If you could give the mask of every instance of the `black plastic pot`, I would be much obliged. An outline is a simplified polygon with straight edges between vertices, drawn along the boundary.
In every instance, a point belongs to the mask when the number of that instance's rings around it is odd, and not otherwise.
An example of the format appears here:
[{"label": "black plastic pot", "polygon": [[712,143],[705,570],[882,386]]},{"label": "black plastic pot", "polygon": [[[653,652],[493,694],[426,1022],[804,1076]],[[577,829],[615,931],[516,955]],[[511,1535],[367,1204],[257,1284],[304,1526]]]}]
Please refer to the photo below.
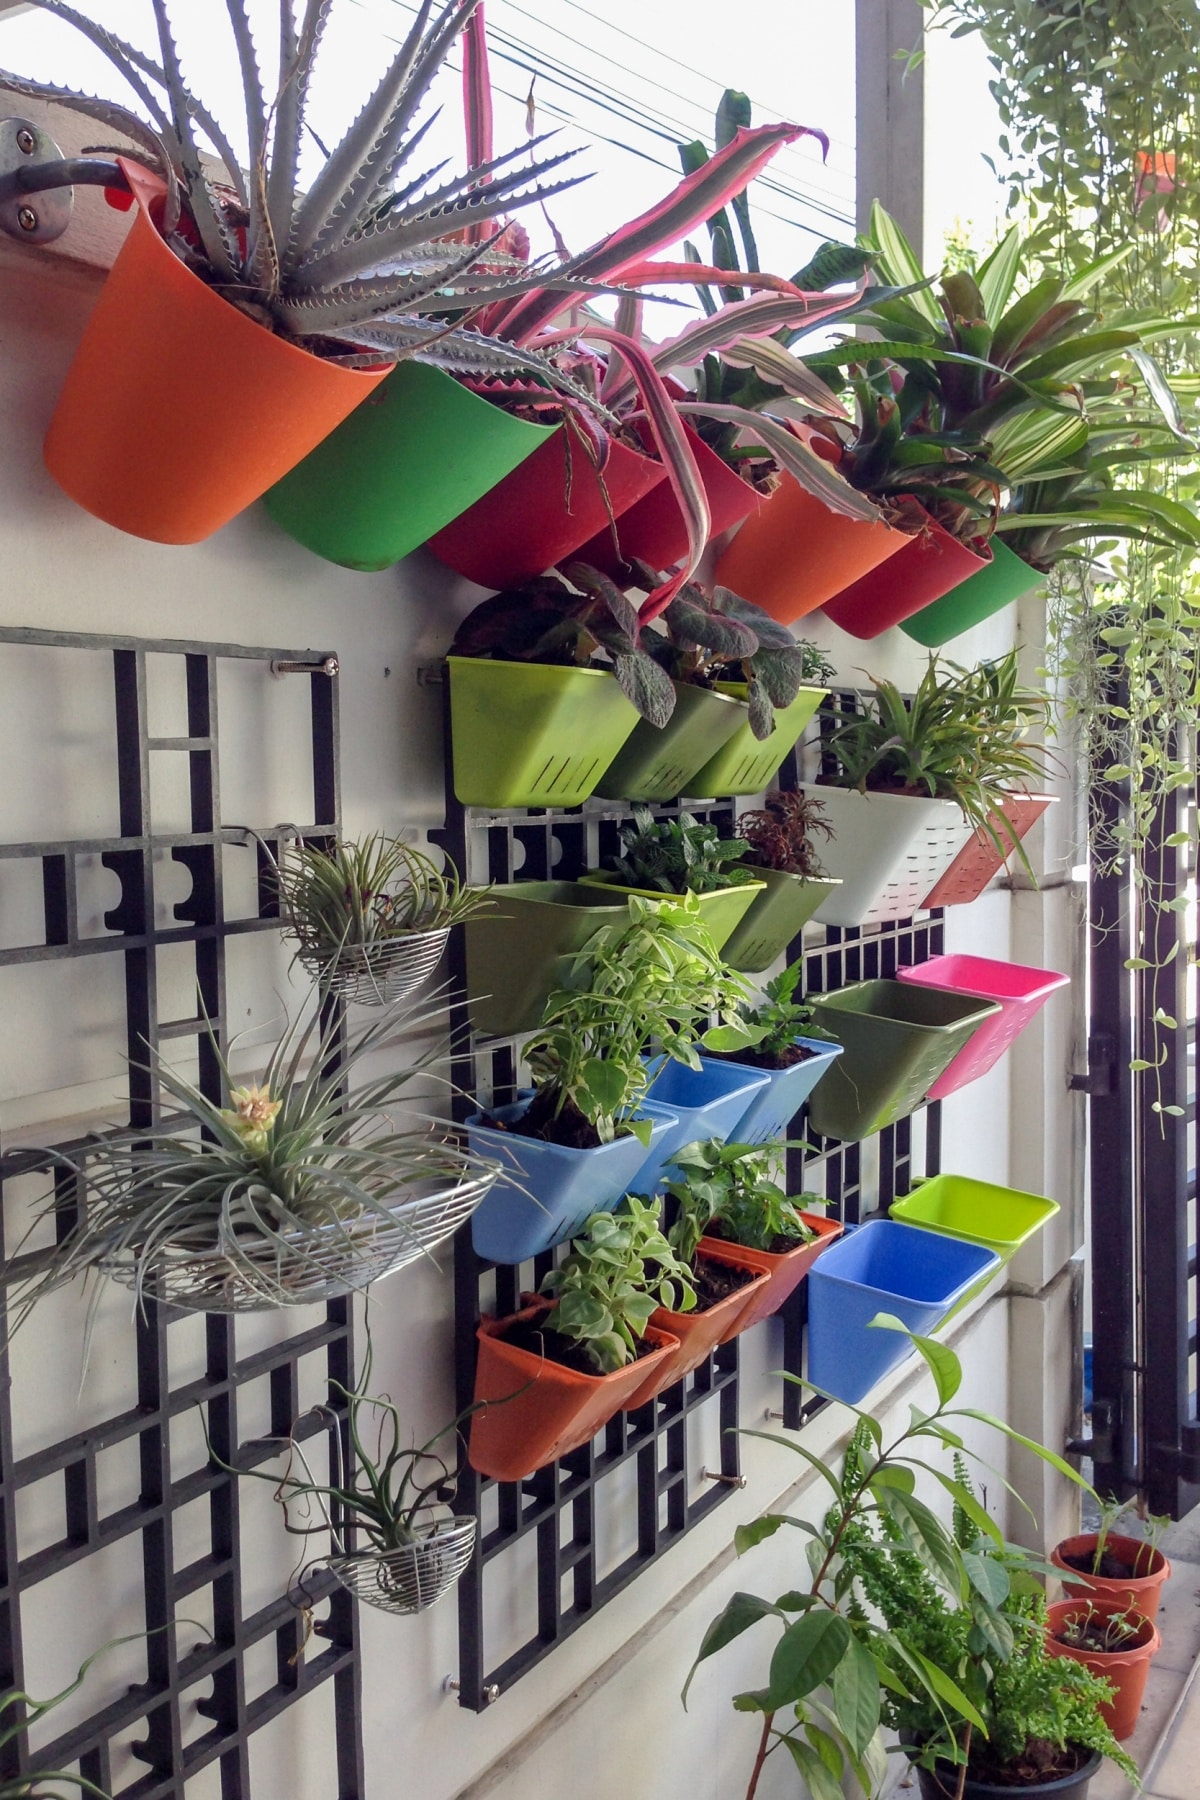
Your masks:
[{"label": "black plastic pot", "polygon": [[[1020,1787],[977,1781],[968,1776],[962,1789],[962,1800],[1085,1800],[1090,1781],[1099,1772],[1103,1759],[1099,1752],[1094,1752],[1079,1770],[1068,1776]],[[952,1763],[938,1764],[941,1781],[935,1772],[922,1768],[916,1769],[921,1800],[956,1800],[959,1771]]]}]

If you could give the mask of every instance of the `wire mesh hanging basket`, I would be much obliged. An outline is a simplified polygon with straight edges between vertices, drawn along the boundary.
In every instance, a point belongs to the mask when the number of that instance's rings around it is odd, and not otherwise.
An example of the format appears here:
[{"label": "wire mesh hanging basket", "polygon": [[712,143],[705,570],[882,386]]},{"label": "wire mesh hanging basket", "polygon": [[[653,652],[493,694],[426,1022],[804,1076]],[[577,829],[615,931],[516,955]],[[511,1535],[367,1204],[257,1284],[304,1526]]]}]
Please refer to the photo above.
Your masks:
[{"label": "wire mesh hanging basket", "polygon": [[410,995],[433,975],[449,939],[449,926],[441,929],[408,933],[362,945],[344,945],[330,955],[302,948],[297,959],[323,990],[354,1004],[379,1006],[392,1004]]},{"label": "wire mesh hanging basket", "polygon": [[327,1560],[330,1571],[361,1601],[394,1615],[413,1615],[427,1610],[455,1585],[471,1561],[476,1539],[477,1519],[456,1517],[438,1526],[413,1543],[385,1553],[374,1550],[332,1556]]},{"label": "wire mesh hanging basket", "polygon": [[396,1204],[387,1215],[363,1208],[309,1230],[270,1238],[249,1233],[215,1249],[168,1243],[147,1262],[132,1251],[105,1259],[99,1266],[110,1277],[146,1297],[183,1310],[224,1313],[239,1313],[313,1304],[354,1293],[437,1249],[470,1217],[498,1178],[499,1164],[484,1164],[477,1175]]}]

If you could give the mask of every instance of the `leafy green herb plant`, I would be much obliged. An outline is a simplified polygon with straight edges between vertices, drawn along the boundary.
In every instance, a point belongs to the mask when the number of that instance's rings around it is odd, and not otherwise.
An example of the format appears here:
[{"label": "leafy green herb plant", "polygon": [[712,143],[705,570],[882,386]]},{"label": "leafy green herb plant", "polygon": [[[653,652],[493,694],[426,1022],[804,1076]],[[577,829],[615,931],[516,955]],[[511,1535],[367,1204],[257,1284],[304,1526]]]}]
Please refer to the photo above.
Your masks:
[{"label": "leafy green herb plant", "polygon": [[635,806],[633,823],[620,828],[620,852],[610,858],[606,866],[627,886],[675,895],[708,893],[755,880],[750,870],[737,866],[750,847],[742,838],[722,838],[716,826],[683,812],[679,817],[656,821],[648,806]]},{"label": "leafy green herb plant", "polygon": [[691,1279],[691,1258],[682,1256],[661,1230],[658,1205],[628,1194],[616,1211],[593,1213],[563,1261],[544,1278],[541,1291],[556,1302],[548,1323],[555,1332],[584,1348],[597,1373],[610,1373],[632,1362],[654,1311],[660,1307],[673,1312],[692,1311],[697,1300]]},{"label": "leafy green herb plant", "polygon": [[[684,1146],[674,1155],[671,1167],[679,1173],[666,1187],[678,1209],[677,1219],[668,1234],[682,1259],[690,1262],[701,1236],[714,1235],[750,1249],[775,1253],[811,1242],[816,1234],[801,1216],[798,1206],[773,1177],[788,1147],[784,1142],[750,1146],[713,1139]],[[817,1196],[799,1196],[817,1205],[823,1204]]]},{"label": "leafy green herb plant", "polygon": [[800,1037],[826,1039],[829,1034],[814,1024],[812,1004],[795,996],[804,976],[802,960],[798,959],[769,981],[755,1003],[745,1009],[744,1024],[754,1037],[748,1050],[735,1052],[741,1058],[762,1067],[783,1068],[804,1057],[797,1041]]}]

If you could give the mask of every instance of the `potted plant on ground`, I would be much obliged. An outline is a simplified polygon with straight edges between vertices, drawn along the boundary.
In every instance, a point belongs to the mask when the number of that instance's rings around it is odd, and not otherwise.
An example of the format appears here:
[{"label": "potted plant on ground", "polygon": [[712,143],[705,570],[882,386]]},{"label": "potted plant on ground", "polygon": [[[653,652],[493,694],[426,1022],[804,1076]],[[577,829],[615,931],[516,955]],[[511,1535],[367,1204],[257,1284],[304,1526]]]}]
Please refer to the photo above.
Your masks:
[{"label": "potted plant on ground", "polygon": [[[390,1109],[411,1103],[407,1091],[433,1070],[438,1051],[414,1056],[404,1034],[444,1022],[442,1010],[393,1013],[345,1039],[335,1023],[323,1029],[316,1014],[292,1024],[272,1051],[260,1083],[239,1085],[214,1038],[205,1049],[220,1075],[227,1106],[213,1102],[155,1053],[150,1070],[180,1118],[97,1137],[76,1154],[52,1153],[53,1166],[78,1179],[78,1213],[53,1250],[37,1254],[17,1290],[21,1317],[45,1293],[97,1270],[134,1289],[140,1303],[149,1298],[188,1310],[232,1312],[302,1305],[353,1292],[432,1251],[470,1215],[498,1177],[498,1164],[456,1147],[437,1126],[396,1130]],[[346,1083],[368,1057],[393,1055],[403,1045],[405,1066],[388,1074],[359,1079],[347,1098]]]},{"label": "potted plant on ground", "polygon": [[[442,1428],[420,1446],[406,1442],[399,1410],[390,1398],[369,1393],[374,1351],[369,1328],[358,1384],[351,1390],[335,1379],[330,1381],[331,1401],[313,1407],[295,1421],[287,1438],[276,1440],[287,1460],[282,1474],[242,1463],[234,1467],[221,1460],[208,1439],[210,1460],[224,1470],[270,1483],[282,1512],[286,1531],[308,1543],[315,1537],[328,1537],[334,1548],[316,1558],[363,1602],[395,1615],[412,1615],[426,1611],[453,1587],[472,1558],[477,1534],[476,1517],[453,1513],[459,1446],[468,1412]],[[311,1467],[303,1441],[316,1430],[325,1433],[332,1461],[329,1478],[323,1482]],[[345,1453],[339,1409],[344,1406],[349,1458]]]},{"label": "potted plant on ground", "polygon": [[324,991],[368,1005],[384,1005],[410,995],[437,967],[452,928],[491,906],[488,894],[464,887],[451,863],[441,870],[427,853],[379,832],[366,838],[335,843],[328,848],[298,841],[288,847],[277,872],[277,888],[290,933],[298,943],[297,958]]},{"label": "potted plant on ground", "polygon": [[472,1224],[476,1252],[494,1262],[517,1263],[569,1237],[592,1212],[617,1204],[675,1120],[674,1113],[650,1100],[657,1065],[647,1061],[653,1051],[698,1070],[701,1048],[734,1048],[751,1037],[739,1020],[746,984],[722,965],[693,894],[656,904],[631,896],[627,914],[605,925],[569,961],[563,986],[549,997],[541,1025],[523,1049],[535,1087],[512,1104],[467,1119],[471,1148],[504,1161],[505,1173]]},{"label": "potted plant on ground", "polygon": [[723,1059],[767,1074],[767,1085],[757,1093],[730,1132],[730,1141],[753,1146],[783,1138],[810,1094],[842,1049],[832,1035],[815,1025],[812,1004],[795,997],[803,976],[803,962],[798,959],[768,983],[755,1003],[744,1008],[743,1019],[750,1035],[747,1045],[724,1054]]},{"label": "potted plant on ground", "polygon": [[739,838],[722,838],[716,826],[683,812],[677,817],[656,821],[648,807],[635,805],[633,823],[621,827],[619,851],[611,856],[605,869],[590,872],[582,878],[585,885],[596,884],[646,898],[658,895],[695,895],[702,916],[718,950],[764,886],[739,865],[749,846]]},{"label": "potted plant on ground", "polygon": [[1064,1588],[1068,1598],[1087,1597],[1114,1601],[1151,1619],[1156,1618],[1162,1590],[1171,1573],[1171,1564],[1156,1543],[1164,1521],[1151,1518],[1145,1538],[1112,1531],[1127,1504],[1114,1498],[1100,1506],[1101,1520],[1096,1532],[1080,1533],[1063,1540],[1051,1551],[1050,1562],[1062,1572]]},{"label": "potted plant on ground", "polygon": [[724,947],[726,961],[746,973],[761,973],[785,952],[824,901],[832,895],[839,883],[825,874],[820,858],[820,842],[828,842],[834,833],[821,800],[810,794],[781,791],[766,794],[762,808],[742,813],[738,819],[738,832],[750,845],[744,865],[766,883],[766,891],[757,898]]},{"label": "potted plant on ground", "polygon": [[[1137,1773],[1099,1714],[1108,1689],[1085,1669],[1045,1656],[1044,1631],[1029,1558],[1003,1541],[999,1528],[973,1493],[962,1458],[962,1422],[982,1415],[952,1404],[962,1379],[955,1353],[918,1336],[914,1338],[938,1391],[934,1408],[915,1408],[907,1425],[887,1439],[874,1419],[862,1414],[839,1471],[809,1452],[808,1460],[833,1501],[821,1524],[772,1513],[737,1529],[735,1547],[743,1555],[785,1527],[801,1527],[808,1542],[810,1581],[772,1600],[737,1592],[708,1627],[684,1690],[685,1703],[700,1665],[767,1619],[778,1632],[765,1684],[735,1697],[736,1708],[763,1718],[745,1800],[756,1800],[768,1758],[782,1751],[814,1796],[832,1799],[848,1776],[873,1800],[887,1787],[890,1774],[880,1726],[907,1730],[919,1766],[923,1800],[982,1800],[997,1791],[1042,1795],[1042,1767],[1081,1773],[1070,1800],[1083,1800],[1087,1780],[1107,1754],[1127,1773]],[[915,1491],[916,1479],[939,1486],[956,1508],[957,1529],[949,1529]],[[993,1791],[975,1779],[983,1754],[1001,1761],[1008,1786]],[[1079,1477],[1053,1451],[1028,1443],[1031,1452],[1078,1483]],[[1002,1420],[983,1414],[983,1422],[1006,1436],[1015,1435]],[[951,1475],[941,1463],[946,1454],[957,1456]],[[1055,1800],[1070,1789],[1050,1788]]]},{"label": "potted plant on ground", "polygon": [[522,1308],[510,1318],[481,1320],[469,1452],[471,1467],[498,1480],[516,1481],[589,1442],[676,1348],[676,1339],[649,1322],[660,1303],[679,1313],[693,1302],[689,1275],[660,1229],[658,1206],[629,1196],[617,1212],[601,1211],[589,1217],[566,1259],[544,1279],[543,1297],[523,1296]]},{"label": "potted plant on ground", "polygon": [[1115,1738],[1123,1740],[1131,1736],[1137,1725],[1151,1662],[1161,1647],[1161,1638],[1153,1620],[1112,1600],[1086,1598],[1061,1601],[1048,1607],[1046,1652],[1052,1657],[1067,1656],[1109,1684],[1114,1692],[1101,1711]]},{"label": "potted plant on ground", "polygon": [[[844,1230],[841,1222],[801,1208],[773,1178],[789,1148],[784,1140],[756,1145],[711,1140],[686,1146],[672,1159],[679,1178],[668,1185],[667,1192],[682,1204],[686,1195],[698,1197],[710,1208],[700,1248],[707,1249],[714,1243],[735,1245],[769,1278],[738,1317],[738,1332],[776,1313],[797,1287],[817,1257]],[[817,1195],[800,1195],[799,1200],[823,1205]]]},{"label": "potted plant on ground", "polygon": [[1001,809],[1010,792],[1043,775],[1045,751],[1026,738],[1049,718],[1046,694],[1020,685],[1016,652],[970,671],[931,660],[909,703],[894,683],[876,679],[863,711],[846,717],[822,744],[834,771],[799,790],[823,802],[835,836],[823,856],[829,872],[843,882],[816,912],[819,922],[842,925],[911,916],[977,828],[989,833],[1003,857],[1009,851]]},{"label": "potted plant on ground", "polygon": [[[813,645],[800,643],[759,608],[720,587],[710,596],[696,583],[688,583],[640,637],[640,647],[666,671],[675,692],[675,707],[665,729],[646,719],[636,728],[595,789],[603,796],[643,801],[668,800],[683,792],[726,794],[762,791],[824,696],[833,671]],[[576,564],[567,571],[572,580],[586,588],[607,578]],[[655,580],[649,569],[639,568],[636,577],[649,590]]]},{"label": "potted plant on ground", "polygon": [[675,706],[675,691],[667,674],[641,646],[638,611],[616,585],[598,577],[588,588],[572,587],[555,575],[547,575],[484,600],[463,619],[448,654],[453,779],[456,796],[465,806],[575,806],[588,797],[642,717],[659,727],[668,724]]},{"label": "potted plant on ground", "polygon": [[[282,13],[278,76],[264,92],[243,0],[227,0],[245,103],[248,173],[213,116],[184,84],[166,5],[156,6],[160,62],[54,0],[37,3],[75,26],[113,62],[145,108],[145,119],[110,103],[6,76],[7,87],[82,111],[128,136],[139,149],[112,167],[111,186],[133,191],[138,213],[85,330],[46,438],[46,461],[52,475],[78,503],[123,530],[164,542],[194,542],[211,534],[291,468],[377,388],[397,360],[415,355],[468,372],[553,371],[539,353],[487,342],[474,323],[479,302],[528,291],[528,281],[492,248],[495,232],[464,241],[458,234],[574,183],[537,181],[564,163],[563,154],[531,161],[524,150],[494,159],[488,169],[396,189],[396,175],[424,133],[413,121],[427,89],[480,0],[448,0],[422,9],[368,102],[312,181],[297,185],[307,103],[328,4],[308,8],[303,29]],[[224,167],[215,175],[201,140],[210,143]]]}]

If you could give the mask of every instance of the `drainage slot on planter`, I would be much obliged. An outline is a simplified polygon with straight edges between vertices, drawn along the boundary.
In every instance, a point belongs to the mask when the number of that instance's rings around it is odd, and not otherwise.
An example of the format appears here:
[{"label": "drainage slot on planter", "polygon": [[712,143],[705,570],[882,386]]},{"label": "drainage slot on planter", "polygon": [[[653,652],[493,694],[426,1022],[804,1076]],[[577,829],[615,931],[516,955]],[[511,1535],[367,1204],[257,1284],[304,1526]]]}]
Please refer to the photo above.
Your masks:
[{"label": "drainage slot on planter", "polygon": [[449,656],[452,757],[455,795],[463,805],[494,807],[569,807],[581,804],[637,724],[638,715],[611,674],[598,670]]}]

